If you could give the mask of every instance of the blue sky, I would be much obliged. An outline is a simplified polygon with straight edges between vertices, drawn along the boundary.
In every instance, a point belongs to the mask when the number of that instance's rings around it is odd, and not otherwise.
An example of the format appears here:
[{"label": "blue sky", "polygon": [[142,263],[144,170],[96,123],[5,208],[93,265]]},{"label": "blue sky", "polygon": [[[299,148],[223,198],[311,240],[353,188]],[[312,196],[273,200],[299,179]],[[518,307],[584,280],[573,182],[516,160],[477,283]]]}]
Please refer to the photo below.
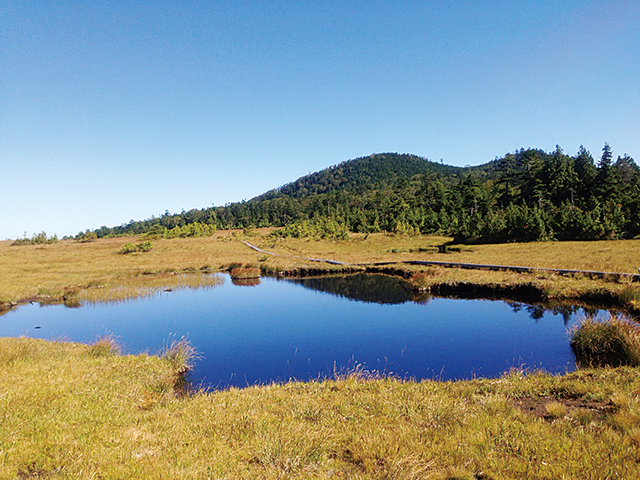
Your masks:
[{"label": "blue sky", "polygon": [[328,1],[67,1],[4,1],[0,8],[0,240],[40,232],[61,236],[163,214],[243,200],[341,161],[380,152],[410,153],[454,165],[479,165],[520,148],[534,147],[550,151],[558,144],[571,155],[583,144],[597,159],[606,140],[616,156],[627,153],[640,162],[640,1]]}]

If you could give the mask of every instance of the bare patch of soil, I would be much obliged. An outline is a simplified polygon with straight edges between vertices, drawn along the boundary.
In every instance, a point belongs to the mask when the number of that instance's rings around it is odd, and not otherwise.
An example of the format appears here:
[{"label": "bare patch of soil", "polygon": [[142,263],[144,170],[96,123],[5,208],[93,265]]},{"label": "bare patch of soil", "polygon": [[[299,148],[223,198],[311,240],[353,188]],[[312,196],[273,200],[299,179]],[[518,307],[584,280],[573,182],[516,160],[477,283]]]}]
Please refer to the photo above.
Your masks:
[{"label": "bare patch of soil", "polygon": [[522,412],[530,414],[540,418],[549,419],[554,417],[548,413],[547,404],[554,402],[563,404],[567,409],[567,414],[570,414],[573,410],[580,409],[589,410],[592,414],[595,421],[600,421],[604,415],[612,412],[615,408],[612,402],[601,402],[587,401],[579,399],[568,399],[549,397],[540,397],[536,398],[530,397],[527,397],[516,400],[515,404]]}]

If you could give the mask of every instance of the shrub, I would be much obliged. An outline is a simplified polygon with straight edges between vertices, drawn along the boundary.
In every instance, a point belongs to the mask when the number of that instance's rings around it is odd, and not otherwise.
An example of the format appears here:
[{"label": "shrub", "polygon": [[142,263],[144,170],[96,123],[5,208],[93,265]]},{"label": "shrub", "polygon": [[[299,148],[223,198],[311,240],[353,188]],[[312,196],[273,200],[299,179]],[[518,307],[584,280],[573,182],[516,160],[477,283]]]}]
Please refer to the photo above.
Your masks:
[{"label": "shrub", "polygon": [[586,317],[572,332],[571,346],[579,366],[584,367],[595,367],[629,365],[640,366],[640,328],[636,323],[618,316],[611,316],[602,322],[590,317]]},{"label": "shrub", "polygon": [[153,249],[153,245],[151,241],[147,241],[137,245],[138,251],[141,252],[145,253],[150,251]]},{"label": "shrub", "polygon": [[176,226],[170,229],[160,224],[152,226],[142,237],[155,239],[162,238],[170,239],[179,238],[186,238],[212,236],[216,231],[216,226],[199,222],[195,222],[181,226]]},{"label": "shrub", "polygon": [[46,232],[42,231],[42,232],[38,234],[33,234],[32,238],[28,238],[25,231],[24,237],[20,239],[17,239],[10,245],[15,246],[27,245],[42,244],[48,244],[57,243],[58,241],[57,235],[54,234],[51,238],[47,236]]},{"label": "shrub", "polygon": [[132,242],[126,242],[118,252],[120,254],[126,254],[133,253],[138,251],[137,246],[131,243]]},{"label": "shrub", "polygon": [[82,232],[77,235],[76,234],[75,240],[76,242],[85,243],[96,241],[98,237],[96,233],[89,230],[84,231],[86,232]]},{"label": "shrub", "polygon": [[148,241],[135,245],[130,242],[125,243],[122,247],[117,253],[121,254],[138,253],[136,252],[145,253],[150,251],[153,249],[153,245],[151,241]]},{"label": "shrub", "polygon": [[291,223],[280,229],[274,230],[270,235],[275,238],[308,238],[316,240],[324,239],[337,240],[349,240],[348,227],[342,222],[332,218],[320,217],[310,221],[304,220]]},{"label": "shrub", "polygon": [[165,238],[167,235],[168,230],[165,226],[157,224],[151,227],[146,233],[142,235],[142,238],[150,238],[154,239]]}]

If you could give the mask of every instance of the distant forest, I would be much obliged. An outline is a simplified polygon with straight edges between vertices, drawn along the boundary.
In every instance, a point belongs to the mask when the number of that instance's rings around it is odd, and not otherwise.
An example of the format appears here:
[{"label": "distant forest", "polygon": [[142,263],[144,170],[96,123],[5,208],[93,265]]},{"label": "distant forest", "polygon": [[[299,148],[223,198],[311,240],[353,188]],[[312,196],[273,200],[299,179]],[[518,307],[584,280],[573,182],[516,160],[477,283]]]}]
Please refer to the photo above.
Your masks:
[{"label": "distant forest", "polygon": [[614,159],[611,147],[606,143],[597,162],[583,146],[575,155],[566,155],[560,147],[548,153],[538,149],[521,149],[483,165],[463,168],[445,165],[412,155],[391,153],[378,154],[347,161],[304,177],[247,201],[173,214],[168,212],[160,216],[115,227],[102,227],[92,232],[81,232],[78,236],[95,235],[99,237],[169,232],[186,232],[273,226],[283,228],[281,235],[303,236],[311,230],[342,232],[335,238],[343,238],[350,232],[392,232],[402,234],[439,234],[453,236],[458,242],[475,243],[556,240],[585,240],[630,238],[640,235],[640,169],[633,159],[625,154]]}]

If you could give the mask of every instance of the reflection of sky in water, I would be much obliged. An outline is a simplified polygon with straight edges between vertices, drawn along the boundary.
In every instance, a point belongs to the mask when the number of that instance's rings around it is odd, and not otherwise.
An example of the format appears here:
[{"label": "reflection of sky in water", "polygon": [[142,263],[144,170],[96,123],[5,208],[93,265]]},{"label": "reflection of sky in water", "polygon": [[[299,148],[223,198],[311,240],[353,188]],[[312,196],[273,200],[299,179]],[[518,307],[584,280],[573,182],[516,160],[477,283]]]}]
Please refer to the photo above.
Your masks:
[{"label": "reflection of sky in water", "polygon": [[187,336],[203,357],[197,364],[192,380],[219,387],[287,380],[292,377],[302,379],[331,375],[333,371],[362,364],[369,369],[410,377],[451,379],[478,376],[495,377],[512,367],[543,368],[556,374],[574,368],[567,330],[577,316],[564,311],[568,325],[561,315],[520,304],[511,305],[501,301],[434,299],[421,303],[380,304],[349,300],[345,294],[349,288],[341,284],[343,296],[337,296],[302,287],[294,282],[265,279],[252,288],[234,285],[227,277],[223,286],[198,291],[181,290],[135,301],[70,309],[60,305],[44,307],[27,305],[0,317],[0,336],[20,336],[90,342],[100,335],[113,334],[128,353],[158,352],[169,339]]}]

